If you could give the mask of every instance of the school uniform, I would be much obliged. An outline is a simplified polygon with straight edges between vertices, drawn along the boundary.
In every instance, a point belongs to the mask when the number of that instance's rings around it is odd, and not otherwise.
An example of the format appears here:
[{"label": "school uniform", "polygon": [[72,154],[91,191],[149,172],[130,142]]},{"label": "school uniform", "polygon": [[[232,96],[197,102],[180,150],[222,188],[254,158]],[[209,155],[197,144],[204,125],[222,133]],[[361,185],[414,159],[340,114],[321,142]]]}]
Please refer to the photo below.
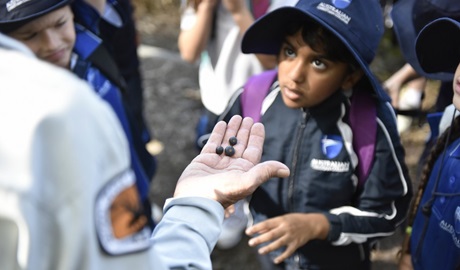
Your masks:
[{"label": "school uniform", "polygon": [[[254,223],[289,213],[324,213],[332,226],[326,241],[314,240],[301,247],[285,261],[284,265],[298,269],[341,269],[345,266],[350,269],[367,269],[363,266],[369,263],[369,245],[376,239],[393,234],[397,226],[404,220],[411,196],[410,180],[404,161],[404,152],[396,130],[393,111],[387,102],[377,102],[377,135],[374,160],[364,186],[358,186],[357,169],[358,157],[352,146],[353,135],[348,118],[350,106],[350,100],[342,91],[338,91],[319,105],[308,109],[294,109],[286,107],[281,96],[278,82],[275,82],[262,104],[261,121],[265,126],[266,134],[262,161],[276,160],[288,165],[292,174],[287,178],[271,179],[260,187],[251,197],[250,205]],[[220,119],[228,121],[234,114],[242,115],[240,97],[243,89],[240,89],[231,101],[227,110],[222,114]],[[271,252],[269,257],[273,259],[281,254],[282,250]]]},{"label": "school uniform", "polygon": [[[444,158],[442,153],[437,160],[432,170],[419,206],[412,228],[410,247],[414,269],[458,269],[460,266],[460,172],[457,167],[460,156],[460,139],[457,139],[447,147]],[[427,212],[422,209],[433,198],[431,210]]]}]

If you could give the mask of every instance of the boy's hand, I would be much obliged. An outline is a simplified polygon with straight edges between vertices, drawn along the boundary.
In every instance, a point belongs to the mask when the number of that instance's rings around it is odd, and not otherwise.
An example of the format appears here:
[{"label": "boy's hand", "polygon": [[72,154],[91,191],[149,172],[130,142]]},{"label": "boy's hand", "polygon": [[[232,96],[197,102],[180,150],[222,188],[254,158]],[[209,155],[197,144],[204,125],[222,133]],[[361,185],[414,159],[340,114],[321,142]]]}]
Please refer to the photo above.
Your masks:
[{"label": "boy's hand", "polygon": [[266,220],[251,227],[246,230],[246,234],[250,236],[257,234],[259,235],[249,240],[249,245],[253,247],[263,243],[270,242],[267,246],[262,247],[258,250],[260,254],[266,254],[282,247],[285,246],[286,248],[284,252],[274,260],[274,264],[279,264],[291,255],[300,247],[304,245],[309,241],[315,239],[326,239],[330,227],[329,222],[323,214],[315,213],[308,214],[298,213],[291,213]]}]

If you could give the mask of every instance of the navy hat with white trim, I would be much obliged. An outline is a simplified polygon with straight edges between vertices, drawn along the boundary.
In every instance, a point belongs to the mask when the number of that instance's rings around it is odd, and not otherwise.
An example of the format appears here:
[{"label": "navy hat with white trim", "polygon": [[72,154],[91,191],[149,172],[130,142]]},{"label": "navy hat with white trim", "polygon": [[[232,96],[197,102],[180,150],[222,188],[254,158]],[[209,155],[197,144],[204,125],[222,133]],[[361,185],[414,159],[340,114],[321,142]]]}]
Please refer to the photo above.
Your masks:
[{"label": "navy hat with white trim", "polygon": [[285,37],[286,28],[293,22],[301,22],[305,21],[306,25],[312,20],[316,22],[331,32],[339,39],[340,39],[352,54],[369,80],[378,97],[384,100],[389,100],[388,96],[383,90],[381,84],[369,68],[369,64],[373,61],[379,44],[384,32],[383,13],[379,1],[375,0],[299,0],[297,4],[293,7],[281,7],[267,14],[256,21],[246,32],[242,41],[242,49],[243,53],[251,53],[278,54],[282,43]]},{"label": "navy hat with white trim", "polygon": [[444,73],[451,74],[450,80],[452,80],[453,76],[460,61],[460,22],[457,21],[450,18],[445,17],[433,21],[421,30],[416,42],[416,48],[415,48],[418,60],[423,71],[429,74]]},{"label": "navy hat with white trim", "polygon": [[12,31],[37,18],[53,11],[66,5],[70,4],[72,0],[0,0],[0,32],[7,33]]}]

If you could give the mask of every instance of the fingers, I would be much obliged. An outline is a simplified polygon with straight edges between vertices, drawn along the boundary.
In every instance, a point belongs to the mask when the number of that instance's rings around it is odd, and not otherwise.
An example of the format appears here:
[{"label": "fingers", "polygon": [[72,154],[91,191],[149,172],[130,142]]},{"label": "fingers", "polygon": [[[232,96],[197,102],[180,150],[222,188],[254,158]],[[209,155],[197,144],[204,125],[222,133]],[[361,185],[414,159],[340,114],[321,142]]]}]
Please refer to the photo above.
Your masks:
[{"label": "fingers", "polygon": [[[225,149],[225,146],[229,144],[228,140],[231,136],[235,136],[240,127],[242,120],[241,116],[236,115],[231,118],[228,124],[223,121],[218,122],[215,126],[207,142],[203,148],[201,153],[215,153],[217,146],[223,146]],[[223,142],[227,139],[227,141],[224,147]]]},{"label": "fingers", "polygon": [[249,236],[256,234],[259,236],[253,238],[249,240],[249,245],[253,247],[262,244],[266,242],[272,241],[283,236],[283,231],[276,228],[282,225],[283,220],[282,217],[276,217],[261,222],[254,225],[246,229],[245,233]]},{"label": "fingers", "polygon": [[[223,146],[224,148],[229,145],[229,140],[232,136],[237,138],[237,144],[233,146],[235,150],[235,155],[232,157],[236,157],[238,158],[243,156],[244,151],[245,151],[252,136],[253,120],[250,118],[244,118],[241,123],[241,124],[237,129],[236,127],[236,132],[232,129],[228,129],[223,142]],[[229,123],[229,127],[231,123],[231,122],[233,118],[232,118]]]},{"label": "fingers", "polygon": [[287,246],[284,252],[279,256],[274,259],[274,263],[277,264],[281,263],[294,253],[296,249],[293,245],[287,245]]},{"label": "fingers", "polygon": [[249,235],[256,234],[260,234],[260,235],[249,240],[249,246],[253,247],[261,244],[270,242],[269,244],[258,249],[258,254],[267,254],[284,246],[286,247],[283,253],[274,260],[275,265],[276,264],[280,263],[286,259],[294,253],[297,247],[296,243],[289,238],[285,231],[280,228],[283,227],[279,218],[274,218],[260,223],[253,226],[247,229],[246,232]]},{"label": "fingers", "polygon": [[216,149],[216,147],[220,145],[225,134],[225,132],[227,125],[224,121],[220,121],[215,125],[211,134],[207,142],[204,146],[201,152],[202,153],[215,153]]},{"label": "fingers", "polygon": [[242,119],[242,116],[236,115],[231,118],[227,125],[222,121],[216,124],[206,144],[203,148],[202,153],[215,153],[217,146],[221,146],[224,148],[230,145],[229,140],[232,136],[237,138],[237,144],[233,146],[235,150],[235,153],[232,157],[238,158],[243,156],[243,154],[247,151],[247,147],[250,146],[250,151],[244,157],[248,156],[248,160],[255,164],[259,161],[262,151],[264,136],[264,129],[262,124],[258,124],[254,127],[252,118],[246,118]]},{"label": "fingers", "polygon": [[254,185],[256,188],[267,181],[271,178],[284,178],[289,176],[290,172],[288,167],[284,164],[280,162],[276,161],[266,161],[258,164],[252,168],[247,172],[247,179],[251,179],[249,180],[252,181],[251,185]]},{"label": "fingers", "polygon": [[247,144],[247,146],[242,154],[242,157],[247,160],[253,163],[253,164],[257,164],[260,160],[262,155],[265,136],[265,130],[263,125],[259,123],[255,123],[252,127],[250,131],[250,135],[249,140]]}]

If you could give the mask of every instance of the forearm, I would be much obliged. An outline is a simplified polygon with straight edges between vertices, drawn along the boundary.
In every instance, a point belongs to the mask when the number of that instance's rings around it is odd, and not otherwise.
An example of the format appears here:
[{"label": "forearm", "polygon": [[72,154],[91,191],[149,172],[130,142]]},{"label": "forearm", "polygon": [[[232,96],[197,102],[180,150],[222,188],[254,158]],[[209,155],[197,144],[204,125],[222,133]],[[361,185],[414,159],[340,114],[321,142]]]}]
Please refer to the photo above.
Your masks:
[{"label": "forearm", "polygon": [[194,197],[184,197],[175,199],[165,207],[164,215],[160,223],[156,227],[152,237],[154,253],[158,254],[164,261],[168,267],[183,267],[183,269],[212,269],[210,254],[216,243],[221,230],[224,212],[222,205],[215,201],[209,199]]},{"label": "forearm", "polygon": [[390,77],[387,81],[390,82],[398,83],[398,85],[401,85],[413,79],[420,77],[413,68],[408,64],[406,64],[402,67]]},{"label": "forearm", "polygon": [[202,2],[198,7],[196,14],[196,21],[192,28],[185,30],[181,30],[178,40],[178,45],[182,59],[188,62],[193,63],[198,59],[201,53],[206,47],[209,41],[213,25],[214,10],[214,6],[207,2]]}]

